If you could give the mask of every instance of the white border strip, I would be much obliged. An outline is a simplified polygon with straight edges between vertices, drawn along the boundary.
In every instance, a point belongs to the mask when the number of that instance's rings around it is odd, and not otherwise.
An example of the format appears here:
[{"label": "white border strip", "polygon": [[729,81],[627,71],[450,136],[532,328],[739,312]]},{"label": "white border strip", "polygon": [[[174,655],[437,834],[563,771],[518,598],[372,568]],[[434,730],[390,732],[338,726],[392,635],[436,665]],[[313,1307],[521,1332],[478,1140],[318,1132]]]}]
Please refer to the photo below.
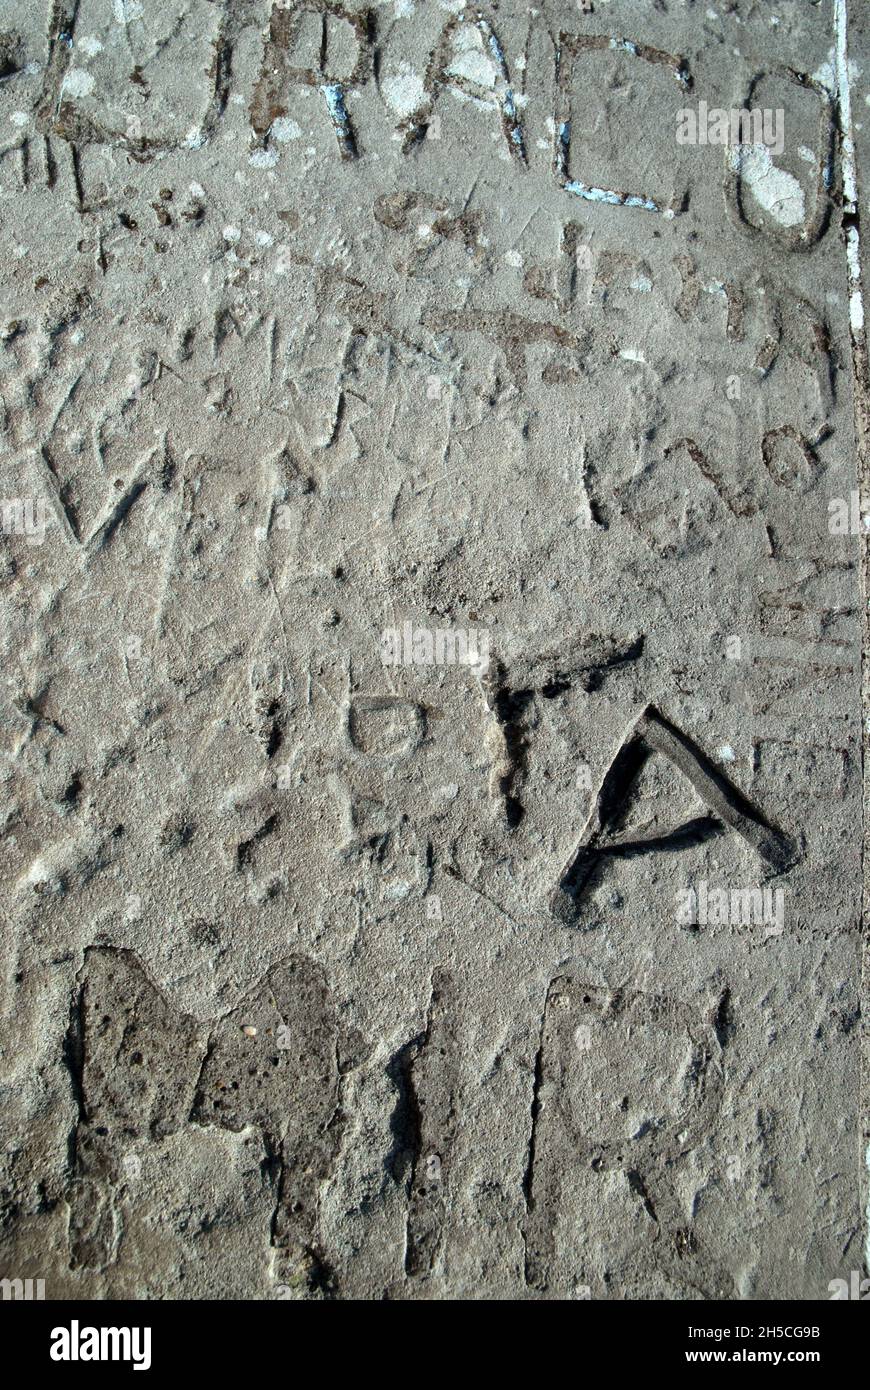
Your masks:
[{"label": "white border strip", "polygon": [[[841,138],[841,152],[843,179],[844,212],[854,216],[857,212],[857,181],[854,139],[852,129],[851,97],[847,50],[847,35],[848,21],[846,0],[833,0],[835,36],[835,67],[838,115]],[[861,334],[864,328],[864,310],[861,277],[859,231],[855,225],[846,228],[846,249],[850,288],[850,324],[853,334]]]}]

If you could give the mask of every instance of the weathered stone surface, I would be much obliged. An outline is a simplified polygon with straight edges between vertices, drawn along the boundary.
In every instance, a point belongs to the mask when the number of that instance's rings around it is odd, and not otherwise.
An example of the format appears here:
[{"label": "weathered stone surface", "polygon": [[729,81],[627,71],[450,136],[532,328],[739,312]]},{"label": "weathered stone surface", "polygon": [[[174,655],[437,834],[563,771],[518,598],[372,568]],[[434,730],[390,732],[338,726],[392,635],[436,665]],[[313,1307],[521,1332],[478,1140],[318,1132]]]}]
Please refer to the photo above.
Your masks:
[{"label": "weathered stone surface", "polygon": [[[859,5],[638,0],[463,6],[461,1],[192,0],[184,6],[0,2],[0,594],[3,650],[0,851],[2,941],[0,1275],[45,1278],[48,1297],[813,1299],[866,1262],[867,1112],[860,1095],[865,481],[869,387],[863,314],[870,29]],[[677,140],[703,110],[774,115],[781,143]]]}]

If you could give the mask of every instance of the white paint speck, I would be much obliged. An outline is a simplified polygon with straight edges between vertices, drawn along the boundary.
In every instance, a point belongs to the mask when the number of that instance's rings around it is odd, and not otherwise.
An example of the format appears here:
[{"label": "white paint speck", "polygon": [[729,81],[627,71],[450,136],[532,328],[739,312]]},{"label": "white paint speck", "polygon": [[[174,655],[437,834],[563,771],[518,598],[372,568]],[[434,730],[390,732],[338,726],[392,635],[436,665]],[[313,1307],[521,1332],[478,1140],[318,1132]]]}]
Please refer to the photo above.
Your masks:
[{"label": "white paint speck", "polygon": [[464,79],[484,88],[495,89],[498,74],[498,70],[484,49],[482,34],[475,24],[467,24],[460,27],[454,40],[454,55],[447,69],[448,75]]},{"label": "white paint speck", "polygon": [[381,90],[390,109],[401,118],[406,118],[426,103],[426,92],[422,78],[411,67],[408,63],[402,63],[397,73],[381,82]]},{"label": "white paint speck", "polygon": [[144,7],[140,0],[113,0],[113,11],[116,22],[122,25],[128,25],[141,17],[144,11]]},{"label": "white paint speck", "polygon": [[[835,47],[829,50],[827,58],[812,75],[812,79],[832,94],[836,94],[838,82],[837,70],[838,64],[838,57]],[[860,76],[860,70],[851,59],[848,63],[848,78],[850,83],[856,82]],[[835,1],[835,23],[836,21],[836,0]]]},{"label": "white paint speck", "polygon": [[83,69],[73,68],[67,72],[63,82],[62,91],[63,95],[75,98],[87,97],[94,90],[95,82],[93,75]]},{"label": "white paint speck", "polygon": [[302,137],[302,129],[296,121],[288,117],[277,117],[270,126],[269,136],[282,143],[296,140]]},{"label": "white paint speck", "polygon": [[757,203],[784,227],[798,226],[805,218],[805,202],[803,190],[797,180],[791,174],[775,165],[769,149],[763,144],[734,146],[729,153],[733,169],[738,170]]},{"label": "white paint speck", "polygon": [[393,880],[384,887],[382,895],[386,899],[400,900],[406,898],[411,891],[412,886],[407,880]]}]

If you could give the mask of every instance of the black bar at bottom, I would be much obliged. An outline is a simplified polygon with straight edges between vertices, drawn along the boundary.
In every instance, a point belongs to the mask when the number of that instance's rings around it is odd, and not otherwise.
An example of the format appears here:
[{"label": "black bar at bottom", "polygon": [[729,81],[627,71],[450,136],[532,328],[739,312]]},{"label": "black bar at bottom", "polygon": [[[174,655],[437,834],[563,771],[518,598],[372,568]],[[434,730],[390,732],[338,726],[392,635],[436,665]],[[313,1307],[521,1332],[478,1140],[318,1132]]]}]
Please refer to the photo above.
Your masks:
[{"label": "black bar at bottom", "polygon": [[[383,1339],[412,1330],[421,1351],[420,1335],[438,1337],[413,1373],[415,1381],[428,1365],[439,1379],[450,1365],[484,1363],[489,1376],[503,1357],[508,1368],[525,1338],[547,1334],[548,1344],[537,1343],[540,1356],[547,1344],[586,1378],[589,1374],[676,1373],[701,1381],[712,1371],[764,1366],[773,1379],[797,1366],[829,1377],[839,1371],[849,1384],[867,1378],[865,1357],[870,1321],[862,1304],[870,1300],[870,1281],[861,1281],[854,1295],[825,1302],[580,1302],[551,1308],[535,1300],[510,1305],[510,1325],[503,1325],[504,1304],[456,1301],[430,1324],[395,1322],[388,1309],[351,1303],[303,1307],[295,1302],[0,1302],[0,1322],[15,1363],[60,1382],[80,1374],[92,1379],[101,1372],[163,1377],[168,1371],[236,1377],[239,1388],[263,1382],[264,1375],[291,1382],[318,1365],[321,1373],[335,1374],[346,1360],[355,1377],[365,1370],[394,1378],[396,1347]],[[471,1305],[474,1321],[463,1331],[460,1325]],[[455,1328],[462,1342],[444,1341]]]}]

